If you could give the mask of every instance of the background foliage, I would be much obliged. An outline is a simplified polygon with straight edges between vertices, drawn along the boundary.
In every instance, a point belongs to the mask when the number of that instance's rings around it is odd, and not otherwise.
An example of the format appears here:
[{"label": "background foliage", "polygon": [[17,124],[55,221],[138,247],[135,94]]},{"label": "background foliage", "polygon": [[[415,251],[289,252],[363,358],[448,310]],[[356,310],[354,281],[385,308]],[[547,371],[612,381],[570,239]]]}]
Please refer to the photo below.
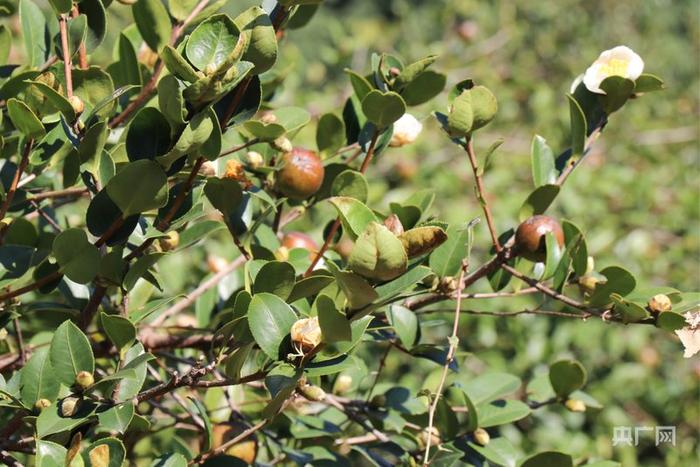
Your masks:
[{"label": "background foliage", "polygon": [[[477,134],[476,152],[481,155],[497,138],[505,139],[484,178],[499,232],[516,227],[521,203],[531,190],[530,143],[534,133],[545,137],[556,152],[569,145],[569,112],[565,97],[571,83],[602,50],[621,43],[629,45],[645,59],[648,71],[663,76],[667,90],[629,103],[612,121],[548,213],[560,218],[571,219],[585,232],[590,254],[596,257],[596,270],[618,263],[636,274],[641,287],[668,285],[685,291],[698,289],[700,251],[697,118],[700,111],[700,35],[697,6],[694,1],[612,2],[601,1],[513,2],[381,0],[377,1],[327,1],[306,27],[286,32],[272,76],[285,79],[275,98],[274,107],[295,106],[307,109],[314,119],[327,112],[339,112],[351,90],[344,68],[367,72],[372,52],[393,52],[409,63],[431,53],[440,56],[434,67],[448,75],[446,90],[466,77],[488,86],[498,96],[499,112],[494,122]],[[693,465],[698,456],[700,367],[697,358],[684,359],[677,337],[650,326],[628,326],[525,315],[511,318],[465,315],[459,330],[459,379],[466,382],[487,372],[508,372],[527,382],[547,373],[549,364],[562,359],[578,359],[588,371],[586,390],[603,408],[571,413],[560,404],[543,407],[519,422],[500,426],[497,434],[508,439],[519,457],[550,449],[565,451],[578,460],[614,459],[625,465]],[[387,213],[390,203],[404,200],[418,189],[431,188],[437,195],[430,214],[449,223],[463,223],[482,214],[473,194],[473,177],[462,150],[449,142],[430,113],[446,110],[447,91],[429,103],[410,110],[425,126],[416,144],[381,153],[368,173],[370,207]],[[213,274],[206,263],[216,257],[232,260],[239,254],[225,228],[215,232],[195,247],[161,258],[156,269],[162,292],[146,281],[134,282],[128,308],[135,310],[162,297],[169,299],[192,290]],[[381,380],[371,393],[380,394],[398,384],[414,394],[438,384],[441,368],[433,362],[393,350],[387,355]],[[169,428],[134,443],[130,459],[148,466],[155,453],[183,452],[198,444],[200,436],[188,430]],[[109,9],[109,26],[102,44],[90,52],[90,64],[105,66],[114,60],[120,32],[133,30],[131,7],[115,3]],[[612,448],[613,427],[672,425],[677,427],[677,447],[655,446],[653,437],[642,437],[639,447]],[[31,346],[47,342],[66,315],[36,300],[23,314]],[[445,344],[452,318],[451,305],[443,304],[422,320],[421,343]],[[512,311],[536,306],[553,307],[551,299],[521,297],[483,301],[464,300],[463,309],[478,311]],[[218,298],[209,292],[180,314],[175,324],[207,328]],[[307,231],[321,244],[325,223],[335,214],[331,206],[320,206],[285,229]],[[230,415],[223,389],[209,389],[201,399],[213,423],[226,421]],[[368,337],[353,354],[375,372],[387,345]],[[83,227],[88,198],[55,210],[64,227]],[[489,234],[483,222],[474,231],[473,265],[489,259]],[[14,35],[9,64],[26,61],[16,16],[2,19]],[[224,298],[243,284],[243,274],[236,272],[214,289]],[[296,146],[315,147],[315,125],[306,125],[293,140]],[[235,404],[251,404],[251,392],[236,385],[229,395]],[[356,397],[365,398],[374,377],[359,373],[353,379],[362,386]],[[227,2],[222,9],[233,17],[255,2]],[[304,437],[319,434],[307,427],[291,432],[301,440],[293,447],[304,451]],[[266,433],[284,433],[291,428],[278,420],[261,436],[269,449]],[[223,149],[243,142],[232,130],[224,136]],[[87,290],[76,287],[74,308],[87,302]],[[489,283],[480,281],[469,292],[490,292]],[[16,350],[10,336],[2,342],[4,353]],[[197,358],[202,351],[180,351],[180,358]],[[256,414],[261,407],[254,403],[243,412]],[[86,241],[74,232],[70,244]],[[227,158],[219,159],[219,173],[224,172]],[[8,421],[13,414],[5,409],[2,414]],[[148,62],[142,48],[138,58]],[[46,2],[37,2],[49,13]]]}]

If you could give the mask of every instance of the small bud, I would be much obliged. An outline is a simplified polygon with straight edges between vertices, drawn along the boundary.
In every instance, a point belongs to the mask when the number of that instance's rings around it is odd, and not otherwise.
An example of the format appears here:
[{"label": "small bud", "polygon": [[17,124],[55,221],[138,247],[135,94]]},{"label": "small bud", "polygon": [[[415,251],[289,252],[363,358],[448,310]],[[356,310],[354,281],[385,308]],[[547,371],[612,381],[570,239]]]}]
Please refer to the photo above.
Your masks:
[{"label": "small bud", "polygon": [[423,445],[427,445],[429,439],[431,446],[438,446],[441,442],[439,430],[434,426],[429,432],[427,427],[420,434],[420,439]]},{"label": "small bud", "polygon": [[466,42],[470,42],[474,40],[477,36],[479,31],[479,27],[477,22],[472,20],[467,20],[460,23],[457,27],[457,34]]},{"label": "small bud", "polygon": [[398,76],[401,72],[401,70],[399,68],[395,67],[391,67],[389,70],[389,74],[393,76]]},{"label": "small bud", "polygon": [[199,173],[201,175],[207,177],[211,177],[216,175],[216,169],[215,164],[211,161],[206,161],[200,166]]},{"label": "small bud", "polygon": [[585,274],[588,275],[592,273],[595,269],[595,262],[593,257],[588,255],[587,260],[587,265]]},{"label": "small bud", "polygon": [[249,151],[246,155],[246,162],[251,168],[255,169],[260,167],[264,164],[264,160],[263,156],[259,153],[255,151]]},{"label": "small bud", "polygon": [[657,294],[650,299],[648,303],[648,307],[652,312],[659,313],[669,311],[672,309],[672,303],[670,299],[667,295],[663,294]]},{"label": "small bud", "polygon": [[592,294],[595,290],[596,286],[600,281],[596,278],[592,276],[588,275],[584,275],[577,280],[583,292],[588,294]]},{"label": "small bud", "polygon": [[210,63],[208,64],[207,64],[204,70],[205,75],[213,75],[217,70],[217,68],[215,64],[214,63]]},{"label": "small bud", "polygon": [[91,372],[85,371],[80,371],[76,376],[76,384],[82,388],[82,389],[86,389],[94,384],[94,378]]},{"label": "small bud", "polygon": [[224,175],[224,178],[237,180],[238,181],[242,181],[247,180],[245,173],[244,168],[242,163],[235,159],[231,159],[226,163],[226,167]]},{"label": "small bud", "polygon": [[422,125],[415,117],[408,113],[405,113],[401,118],[394,123],[393,128],[393,133],[389,145],[393,147],[401,147],[412,143],[415,141],[422,130]]},{"label": "small bud", "polygon": [[488,432],[482,428],[477,428],[473,433],[474,440],[480,445],[482,446],[486,446],[490,441],[490,436]]},{"label": "small bud", "polygon": [[308,384],[300,387],[299,392],[307,399],[311,401],[322,401],[325,399],[326,395],[325,391],[321,387],[313,385]]},{"label": "small bud", "polygon": [[586,407],[584,402],[580,400],[576,399],[569,399],[565,402],[565,406],[569,411],[574,412],[584,412],[586,411]]},{"label": "small bud", "polygon": [[289,250],[288,248],[284,246],[280,246],[275,252],[274,254],[275,258],[279,261],[285,262],[288,261],[289,257]]},{"label": "small bud", "polygon": [[384,224],[387,229],[391,231],[396,236],[400,235],[404,233],[404,228],[399,218],[396,214],[392,214],[384,220]]},{"label": "small bud", "polygon": [[266,124],[276,123],[277,119],[276,115],[272,112],[266,112],[261,115],[260,120],[262,122]]},{"label": "small bud", "polygon": [[272,147],[282,152],[287,153],[291,152],[293,150],[293,146],[290,140],[286,136],[281,136],[276,139],[271,143]]},{"label": "small bud", "polygon": [[345,393],[351,389],[353,381],[353,379],[350,375],[344,374],[340,374],[337,378],[334,384],[333,391],[336,394],[341,395]]},{"label": "small bud", "polygon": [[76,95],[73,95],[68,99],[74,111],[78,116],[82,114],[84,110],[84,104],[82,100]]},{"label": "small bud", "polygon": [[225,259],[215,255],[209,255],[207,258],[207,266],[211,273],[217,273],[223,270],[228,264],[228,263]]},{"label": "small bud", "polygon": [[66,397],[61,401],[60,406],[60,413],[62,417],[70,417],[76,414],[79,407],[80,399],[76,397]]},{"label": "small bud", "polygon": [[34,405],[35,408],[41,411],[42,410],[51,406],[51,401],[47,399],[41,398],[43,399],[38,399]]},{"label": "small bud", "polygon": [[304,353],[307,353],[320,344],[322,337],[321,329],[319,323],[318,317],[311,318],[305,318],[297,321],[292,325],[290,333],[292,341],[299,346]]},{"label": "small bud", "polygon": [[169,251],[174,250],[179,244],[180,237],[177,231],[171,231],[167,233],[167,236],[159,239],[159,244],[162,250],[166,252]]}]

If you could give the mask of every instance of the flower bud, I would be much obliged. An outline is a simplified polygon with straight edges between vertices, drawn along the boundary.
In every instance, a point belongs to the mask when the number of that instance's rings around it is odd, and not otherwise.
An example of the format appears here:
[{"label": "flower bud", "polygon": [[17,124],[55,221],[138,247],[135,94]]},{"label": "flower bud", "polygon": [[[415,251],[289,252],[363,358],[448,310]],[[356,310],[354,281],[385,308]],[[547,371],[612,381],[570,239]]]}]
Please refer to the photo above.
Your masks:
[{"label": "flower bud", "polygon": [[272,147],[279,151],[286,153],[293,151],[293,146],[290,140],[285,136],[280,136],[271,143]]},{"label": "flower bud", "polygon": [[342,374],[337,377],[332,391],[336,394],[341,395],[345,393],[351,389],[353,381],[353,379],[350,375]]},{"label": "flower bud", "polygon": [[76,397],[66,397],[61,401],[60,406],[60,415],[63,417],[70,417],[76,414],[79,406],[80,399]]},{"label": "flower bud", "polygon": [[393,147],[400,147],[414,142],[422,130],[422,125],[415,117],[408,113],[405,113],[401,118],[394,123],[393,128],[393,133],[389,145]]},{"label": "flower bud", "polygon": [[484,429],[482,428],[477,428],[473,433],[474,441],[475,439],[476,443],[482,446],[486,446],[490,441],[490,436],[488,432]]},{"label": "flower bud", "polygon": [[266,112],[261,115],[260,120],[263,123],[267,124],[276,123],[277,119],[276,115],[272,112]]},{"label": "flower bud", "polygon": [[76,384],[83,389],[86,389],[94,384],[94,378],[91,372],[85,371],[80,371],[76,376]]},{"label": "flower bud", "polygon": [[244,168],[242,163],[235,159],[232,159],[228,161],[227,160],[224,176],[223,178],[231,179],[239,181],[243,181],[247,180],[245,173]]},{"label": "flower bud", "polygon": [[296,321],[291,328],[291,339],[295,344],[299,346],[304,353],[307,353],[320,344],[322,337],[321,329],[319,323],[318,317],[311,318],[306,318]]},{"label": "flower bud", "polygon": [[51,401],[47,399],[43,398],[42,399],[38,399],[34,405],[35,409],[42,410],[51,406]]},{"label": "flower bud", "polygon": [[457,35],[466,42],[470,42],[474,40],[477,36],[479,32],[479,26],[477,22],[472,20],[465,20],[460,23],[456,28]]},{"label": "flower bud", "polygon": [[420,434],[420,440],[424,446],[428,444],[429,439],[431,446],[438,446],[441,442],[439,430],[435,427],[431,427],[430,432],[426,427]]},{"label": "flower bud", "polygon": [[180,237],[178,231],[169,231],[166,237],[159,238],[159,244],[162,250],[166,252],[169,251],[174,250],[179,244]]},{"label": "flower bud", "polygon": [[225,259],[215,255],[211,254],[207,256],[207,266],[211,273],[217,273],[223,270],[229,264]]},{"label": "flower bud", "polygon": [[263,156],[259,153],[255,151],[249,151],[246,155],[246,162],[251,168],[255,169],[260,167],[264,164],[264,160]]},{"label": "flower bud", "polygon": [[215,164],[211,161],[206,161],[200,166],[199,173],[201,175],[207,177],[211,177],[216,175],[216,169]]},{"label": "flower bud", "polygon": [[322,401],[325,399],[326,395],[325,391],[321,387],[313,385],[307,384],[299,387],[299,392],[307,399],[311,401]]},{"label": "flower bud", "polygon": [[652,312],[659,313],[669,311],[672,309],[672,303],[670,299],[667,295],[663,294],[657,294],[650,299],[648,303],[648,307]]},{"label": "flower bud", "polygon": [[576,399],[569,399],[565,402],[565,406],[569,411],[574,412],[584,412],[586,411],[586,407],[584,402],[580,400]]},{"label": "flower bud", "polygon": [[404,233],[404,228],[399,218],[396,214],[392,214],[384,220],[384,226],[388,228],[394,235],[398,236]]},{"label": "flower bud", "polygon": [[68,99],[74,111],[78,116],[82,114],[84,110],[84,104],[82,100],[76,95],[73,95]]},{"label": "flower bud", "polygon": [[289,257],[289,250],[288,248],[284,246],[280,246],[275,252],[274,254],[275,258],[279,261],[285,262],[288,261]]},{"label": "flower bud", "polygon": [[596,278],[592,276],[588,275],[584,275],[578,279],[579,286],[580,286],[583,292],[590,294],[594,292],[596,286],[600,281]]},{"label": "flower bud", "polygon": [[398,76],[401,72],[401,70],[397,67],[391,67],[389,70],[389,74],[392,76]]}]

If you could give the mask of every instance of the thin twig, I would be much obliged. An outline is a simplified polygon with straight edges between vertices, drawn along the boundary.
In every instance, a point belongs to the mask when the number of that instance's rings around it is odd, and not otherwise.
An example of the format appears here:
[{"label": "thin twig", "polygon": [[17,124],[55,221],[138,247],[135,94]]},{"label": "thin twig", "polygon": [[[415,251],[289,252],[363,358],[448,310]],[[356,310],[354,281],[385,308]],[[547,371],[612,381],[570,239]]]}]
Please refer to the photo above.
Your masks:
[{"label": "thin twig", "polygon": [[549,296],[569,306],[580,310],[588,314],[589,316],[593,314],[585,305],[550,288],[538,281],[523,274],[516,269],[504,263],[500,267],[512,275]]},{"label": "thin twig", "polygon": [[498,234],[496,230],[491,211],[489,206],[487,200],[482,177],[479,170],[478,161],[473,148],[473,142],[472,138],[468,138],[467,143],[463,146],[467,154],[474,176],[479,200],[486,218],[488,229],[492,238],[492,242],[497,252],[501,251],[501,246],[498,239]]},{"label": "thin twig", "polygon": [[6,215],[10,207],[16,191],[21,176],[28,166],[29,158],[34,141],[33,139],[29,139],[25,144],[24,150],[19,164],[16,170],[7,193],[4,201],[0,207],[0,219],[3,219]]},{"label": "thin twig", "polygon": [[[79,65],[81,69],[87,69],[88,67],[87,55],[85,42],[81,41],[78,51],[79,57]],[[77,18],[80,14],[79,10],[78,5],[74,5],[71,11],[71,18]]]},{"label": "thin twig", "polygon": [[23,365],[26,361],[26,352],[24,344],[23,337],[18,317],[13,319],[13,326],[15,331],[15,335],[19,352],[19,363]]},{"label": "thin twig", "polygon": [[429,408],[426,446],[423,461],[424,466],[429,465],[429,455],[433,433],[434,419],[437,408],[448,373],[449,367],[453,360],[456,352],[459,340],[458,338],[459,320],[461,308],[462,292],[464,285],[465,274],[468,267],[468,259],[463,259],[459,277],[459,289],[454,314],[452,334],[449,340],[449,346],[440,380],[430,408]]},{"label": "thin twig", "polygon": [[58,19],[59,21],[59,26],[64,65],[64,70],[66,85],[66,96],[70,99],[73,95],[72,72],[72,53],[69,47],[69,43],[67,25],[67,18],[65,14],[60,14]]}]

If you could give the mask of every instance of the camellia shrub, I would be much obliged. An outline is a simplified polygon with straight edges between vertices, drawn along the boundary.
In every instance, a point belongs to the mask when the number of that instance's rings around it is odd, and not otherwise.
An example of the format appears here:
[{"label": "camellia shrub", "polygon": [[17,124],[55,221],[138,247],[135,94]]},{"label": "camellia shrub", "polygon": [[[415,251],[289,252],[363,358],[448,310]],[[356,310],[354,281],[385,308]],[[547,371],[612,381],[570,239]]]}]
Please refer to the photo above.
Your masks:
[{"label": "camellia shrub", "polygon": [[[233,465],[436,465],[610,466],[618,463],[543,449],[523,452],[505,428],[515,425],[527,438],[532,411],[600,409],[600,403],[585,391],[587,371],[578,360],[547,361],[548,372],[522,383],[520,376],[484,369],[470,378],[459,365],[464,342],[459,323],[480,312],[465,309],[462,302],[529,295],[541,298],[541,307],[489,312],[504,318],[521,314],[541,315],[541,319],[601,321],[617,327],[646,326],[661,334],[678,334],[688,357],[698,351],[698,295],[667,287],[645,288],[622,266],[595,267],[582,227],[547,211],[610,120],[621,116],[640,99],[663,99],[663,80],[646,72],[642,58],[624,45],[604,52],[589,68],[580,56],[582,73],[561,101],[570,111],[570,147],[558,155],[542,136],[533,136],[531,149],[533,191],[522,202],[519,224],[498,232],[484,176],[499,144],[477,155],[473,142],[498,114],[498,93],[474,75],[448,87],[446,75],[435,69],[436,55],[412,60],[380,52],[372,54],[369,69],[345,70],[353,92],[335,111],[312,117],[305,108],[280,105],[276,98],[287,74],[276,65],[286,31],[303,27],[323,5],[313,0],[280,0],[229,14],[219,12],[226,0],[49,0],[50,7],[31,0],[0,0],[0,14],[10,20],[0,27],[0,187],[0,320],[4,335],[0,360],[0,460],[10,466]],[[388,208],[378,208],[369,176],[377,159],[415,142],[424,127],[408,110],[436,99],[449,103],[433,116],[444,133],[443,145],[456,145],[473,174],[481,217],[447,225],[430,210],[436,195],[427,186],[415,186],[404,199],[387,192]],[[383,374],[388,352],[394,348],[408,370],[425,363],[440,371],[438,379],[410,389]],[[444,309],[448,327],[436,340],[430,313]],[[178,257],[199,258],[201,267],[178,271]],[[489,245],[473,241],[477,228],[491,235]],[[101,61],[93,53],[98,47],[113,51],[111,60]],[[120,31],[114,18],[133,17],[133,24]],[[484,263],[471,257],[472,248],[490,255]],[[473,292],[475,283],[490,285],[491,292]],[[299,133],[315,130],[315,143]]]}]

